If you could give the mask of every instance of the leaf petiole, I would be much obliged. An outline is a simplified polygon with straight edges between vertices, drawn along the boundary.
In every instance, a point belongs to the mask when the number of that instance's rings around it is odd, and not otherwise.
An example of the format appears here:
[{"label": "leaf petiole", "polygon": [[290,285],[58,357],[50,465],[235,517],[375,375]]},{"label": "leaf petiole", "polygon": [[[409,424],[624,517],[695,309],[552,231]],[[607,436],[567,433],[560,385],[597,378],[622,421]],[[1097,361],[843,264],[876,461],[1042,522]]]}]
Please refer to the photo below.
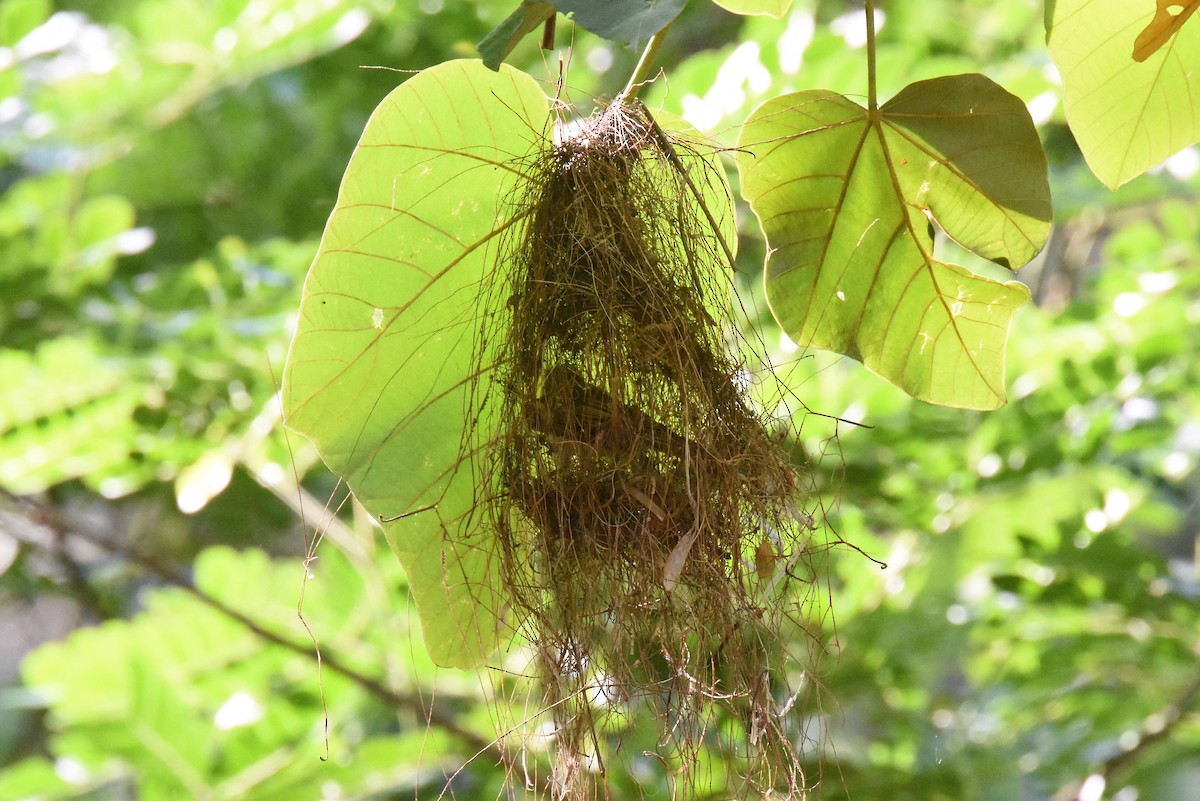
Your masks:
[{"label": "leaf petiole", "polygon": [[865,7],[866,42],[867,54],[868,84],[868,111],[871,119],[876,119],[878,111],[876,72],[876,49],[874,7],[874,0],[866,0]]},{"label": "leaf petiole", "polygon": [[671,24],[668,24],[653,35],[649,41],[638,62],[626,86],[618,96],[616,102],[625,103],[635,99],[643,86],[650,81],[649,75]]}]

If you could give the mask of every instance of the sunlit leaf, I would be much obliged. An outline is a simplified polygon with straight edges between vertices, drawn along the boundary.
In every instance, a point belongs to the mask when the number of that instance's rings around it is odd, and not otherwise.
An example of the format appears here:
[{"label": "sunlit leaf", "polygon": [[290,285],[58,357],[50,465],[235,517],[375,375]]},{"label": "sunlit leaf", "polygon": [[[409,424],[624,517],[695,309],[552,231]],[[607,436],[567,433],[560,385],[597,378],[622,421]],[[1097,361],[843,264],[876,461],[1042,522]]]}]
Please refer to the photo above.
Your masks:
[{"label": "sunlit leaf", "polygon": [[792,0],[712,0],[715,4],[733,13],[745,15],[760,15],[780,18],[785,15],[792,4]]},{"label": "sunlit leaf", "polygon": [[[313,440],[327,464],[344,478],[367,509],[384,519],[415,512],[386,526],[388,537],[406,570],[419,609],[430,653],[442,665],[467,666],[481,661],[496,645],[499,601],[487,553],[465,544],[477,540],[484,521],[475,514],[477,476],[459,466],[468,425],[467,404],[473,385],[485,393],[489,375],[474,375],[473,342],[476,309],[489,253],[495,254],[498,213],[517,172],[516,163],[540,137],[547,117],[547,100],[533,79],[506,67],[494,73],[477,62],[455,61],[426,70],[397,89],[377,107],[348,166],[335,207],[305,286],[298,329],[284,374],[284,401],[287,423]],[[447,539],[461,547],[442,548]]]},{"label": "sunlit leaf", "polygon": [[41,756],[36,756],[5,766],[3,773],[3,781],[0,785],[0,801],[27,801],[32,798],[48,801],[78,797],[77,788],[58,775],[51,761]]},{"label": "sunlit leaf", "polygon": [[[1173,0],[1158,0],[1158,5],[1153,19],[1139,34],[1134,44],[1133,57],[1135,61],[1142,62],[1159,50],[1180,28],[1200,6],[1200,0],[1195,0],[1186,4]],[[1172,13],[1172,8],[1181,8],[1177,13]]]},{"label": "sunlit leaf", "polygon": [[71,478],[81,478],[94,485],[102,485],[107,477],[121,474],[128,464],[137,429],[133,416],[144,392],[121,368],[129,367],[105,356],[91,341],[65,337],[43,343],[33,354],[15,350],[0,350],[0,372],[6,379],[0,386],[0,484],[17,492],[37,492]]},{"label": "sunlit leaf", "polygon": [[[479,62],[450,62],[421,73],[390,95],[375,112],[348,167],[339,197],[306,284],[298,329],[284,376],[284,406],[289,425],[312,439],[328,465],[346,480],[360,502],[385,524],[387,534],[406,571],[418,605],[430,655],[442,665],[469,666],[485,658],[510,630],[496,578],[491,524],[485,502],[494,490],[485,479],[496,424],[480,400],[491,392],[491,366],[480,362],[480,319],[490,288],[509,280],[495,260],[499,238],[522,221],[509,200],[519,192],[525,156],[544,151],[551,122],[549,102],[532,79],[508,68],[492,73]],[[692,178],[724,238],[733,240],[733,224],[728,189],[709,152]],[[664,114],[659,122],[670,129],[690,128]],[[683,147],[690,160],[695,148]]]},{"label": "sunlit leaf", "polygon": [[1157,13],[1153,3],[1134,3],[1123,0],[1058,0],[1047,13],[1049,51],[1062,77],[1066,119],[1091,169],[1104,184],[1114,189],[1200,139],[1200,69],[1200,24],[1182,25],[1141,63],[1130,60],[1140,33],[1152,28]]},{"label": "sunlit leaf", "polygon": [[845,97],[824,91],[808,91],[775,98],[758,107],[742,129],[738,159],[744,194],[758,216],[769,244],[766,281],[770,308],[795,341],[850,355],[916,397],[938,404],[985,409],[1004,404],[1004,346],[1011,317],[1029,294],[1020,283],[996,281],[933,257],[933,221],[956,241],[985,258],[1014,270],[1036,255],[1049,233],[1050,203],[1044,155],[1024,103],[981,75],[961,75],[920,82],[907,87],[874,115]]},{"label": "sunlit leaf", "polygon": [[[353,774],[344,770],[351,756],[342,748],[337,769],[317,761],[321,697],[327,691],[346,716],[353,703],[343,676],[328,672],[321,677],[294,618],[299,564],[294,561],[272,562],[262,551],[214,548],[199,554],[194,572],[199,591],[301,646],[300,652],[272,645],[255,631],[185,591],[153,588],[141,596],[142,611],[131,620],[110,620],[102,626],[79,629],[63,640],[44,644],[29,655],[21,668],[26,685],[51,706],[56,723],[51,750],[72,760],[73,793],[52,794],[51,776],[28,761],[24,770],[6,771],[0,785],[0,799],[84,797],[88,779],[111,781],[118,765],[139,783],[139,798],[316,798],[308,789],[318,780],[343,782],[343,788],[392,774],[412,785],[412,767],[363,763],[356,758],[371,753],[355,749]],[[339,640],[362,641],[362,629],[381,619],[368,613],[361,568],[330,549],[314,567],[318,591],[305,618],[321,636],[325,655],[347,655]],[[439,734],[419,728],[411,736],[422,740]],[[410,743],[409,752],[419,750],[420,743]],[[443,743],[438,754],[452,750]]]},{"label": "sunlit leaf", "polygon": [[163,661],[155,658],[154,649],[149,647],[143,651],[136,643],[128,652],[131,695],[129,699],[130,730],[134,740],[144,752],[157,758],[166,776],[161,779],[178,791],[207,789],[206,775],[214,737],[213,726],[201,717],[198,710],[188,705],[175,684],[164,678],[162,669]]},{"label": "sunlit leaf", "polygon": [[45,0],[10,0],[0,7],[0,45],[10,47],[16,44],[28,33],[44,22],[51,12],[50,3]]}]

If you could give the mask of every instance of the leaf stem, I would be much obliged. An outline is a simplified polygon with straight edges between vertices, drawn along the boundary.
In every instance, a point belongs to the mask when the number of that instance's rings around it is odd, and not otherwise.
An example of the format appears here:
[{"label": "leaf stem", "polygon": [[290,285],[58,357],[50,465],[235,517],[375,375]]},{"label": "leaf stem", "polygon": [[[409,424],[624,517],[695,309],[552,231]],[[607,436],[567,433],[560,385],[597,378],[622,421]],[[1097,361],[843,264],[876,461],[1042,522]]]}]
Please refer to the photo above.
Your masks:
[{"label": "leaf stem", "polygon": [[642,54],[626,86],[618,96],[616,102],[627,102],[636,98],[642,86],[649,82],[649,76],[670,25],[669,24],[652,36]]},{"label": "leaf stem", "polygon": [[878,111],[876,75],[876,47],[874,9],[874,0],[865,0],[865,16],[868,78],[868,111],[873,118]]}]

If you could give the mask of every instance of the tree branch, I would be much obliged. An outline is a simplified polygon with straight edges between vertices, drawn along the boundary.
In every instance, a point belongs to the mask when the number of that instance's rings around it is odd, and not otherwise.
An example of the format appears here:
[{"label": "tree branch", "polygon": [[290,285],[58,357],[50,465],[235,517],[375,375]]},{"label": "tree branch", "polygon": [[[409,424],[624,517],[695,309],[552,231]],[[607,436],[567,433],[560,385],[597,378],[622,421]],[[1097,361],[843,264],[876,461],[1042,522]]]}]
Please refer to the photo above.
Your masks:
[{"label": "tree branch", "polygon": [[[165,583],[183,590],[202,603],[241,625],[262,640],[315,660],[319,659],[315,647],[309,643],[297,642],[270,630],[240,611],[213,597],[153,558],[110,539],[80,530],[53,508],[16,495],[0,487],[1,494],[25,510],[24,516],[33,523],[48,527],[60,538],[75,537],[117,555],[149,572]],[[420,697],[399,692],[388,687],[378,680],[360,672],[333,654],[321,653],[320,660],[328,669],[348,679],[393,708],[409,711],[423,719],[427,725],[436,726],[455,736],[476,753],[471,757],[487,756],[502,761],[502,753],[495,739],[489,739],[460,725],[453,717],[434,707],[427,707]]]},{"label": "tree branch", "polygon": [[1057,801],[1079,801],[1083,796],[1083,788],[1093,782],[1098,782],[1102,794],[1104,787],[1112,785],[1123,773],[1132,770],[1136,762],[1155,746],[1170,739],[1175,730],[1193,709],[1200,697],[1200,676],[1188,684],[1176,698],[1162,707],[1150,718],[1158,721],[1152,726],[1144,724],[1135,745],[1118,753],[1100,764],[1088,777],[1085,782],[1073,782],[1061,788],[1053,797]]},{"label": "tree branch", "polygon": [[1133,747],[1123,751],[1106,761],[1097,772],[1110,782],[1116,776],[1127,770],[1151,748],[1159,743],[1169,739],[1200,698],[1200,676],[1185,687],[1178,697],[1164,706],[1150,718],[1159,720],[1152,729],[1144,725],[1137,743]]}]

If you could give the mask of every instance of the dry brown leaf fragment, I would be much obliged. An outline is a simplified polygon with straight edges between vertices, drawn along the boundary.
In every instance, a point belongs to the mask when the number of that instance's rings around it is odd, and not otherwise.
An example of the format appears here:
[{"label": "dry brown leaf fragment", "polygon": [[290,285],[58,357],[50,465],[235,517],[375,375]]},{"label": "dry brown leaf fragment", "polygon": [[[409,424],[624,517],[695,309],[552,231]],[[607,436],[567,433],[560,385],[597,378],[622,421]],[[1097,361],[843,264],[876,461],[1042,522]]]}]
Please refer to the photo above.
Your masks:
[{"label": "dry brown leaf fragment", "polygon": [[777,556],[775,549],[770,540],[764,539],[758,545],[755,552],[755,564],[756,572],[760,580],[766,581],[774,575]]},{"label": "dry brown leaf fragment", "polygon": [[[1165,45],[1168,41],[1200,6],[1200,0],[1193,0],[1185,3],[1178,0],[1157,0],[1157,7],[1153,19],[1139,34],[1135,40],[1132,58],[1138,62],[1143,62]],[[1172,9],[1180,9],[1174,13]]]},{"label": "dry brown leaf fragment", "polygon": [[672,592],[678,583],[681,576],[688,556],[699,534],[699,530],[694,530],[681,538],[669,555],[664,566],[663,585],[667,592]]}]

